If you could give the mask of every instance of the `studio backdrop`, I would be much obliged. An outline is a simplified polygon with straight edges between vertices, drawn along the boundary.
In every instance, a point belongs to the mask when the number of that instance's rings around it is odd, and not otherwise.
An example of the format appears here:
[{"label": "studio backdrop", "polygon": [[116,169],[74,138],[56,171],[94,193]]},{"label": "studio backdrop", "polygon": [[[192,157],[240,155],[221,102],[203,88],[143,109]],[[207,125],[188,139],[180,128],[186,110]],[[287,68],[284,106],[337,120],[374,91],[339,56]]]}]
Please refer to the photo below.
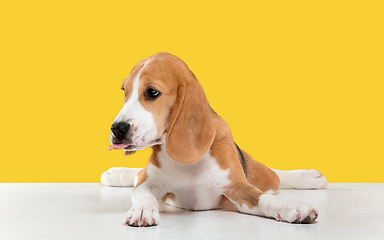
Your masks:
[{"label": "studio backdrop", "polygon": [[108,151],[110,126],[123,104],[124,92],[119,88],[137,61],[157,52],[165,51],[176,55],[185,61],[203,86],[211,106],[229,125],[237,144],[259,161],[270,167],[284,170],[317,168],[332,182],[384,182],[383,80],[383,1],[17,1],[7,1],[0,4],[1,36],[0,40],[1,56],[0,86],[1,119],[0,182],[99,182],[100,174],[112,166],[144,167],[150,154],[150,148],[125,158],[122,151]]}]

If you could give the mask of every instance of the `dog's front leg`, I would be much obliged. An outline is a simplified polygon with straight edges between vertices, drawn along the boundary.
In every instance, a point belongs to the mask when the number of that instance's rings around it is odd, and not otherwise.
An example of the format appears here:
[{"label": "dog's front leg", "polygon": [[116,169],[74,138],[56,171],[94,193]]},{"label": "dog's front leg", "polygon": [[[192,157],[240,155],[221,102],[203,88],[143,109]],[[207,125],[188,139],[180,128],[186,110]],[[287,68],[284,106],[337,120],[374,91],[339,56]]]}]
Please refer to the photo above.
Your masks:
[{"label": "dog's front leg", "polygon": [[130,226],[141,227],[154,226],[158,224],[159,222],[158,199],[153,192],[154,190],[152,187],[144,183],[135,188],[132,194],[132,206],[127,213],[126,218],[126,224]]},{"label": "dog's front leg", "polygon": [[273,195],[264,193],[254,186],[248,183],[235,183],[228,186],[224,192],[224,195],[235,205],[239,212],[272,218],[276,219],[278,221],[283,221],[291,223],[311,223],[318,217],[318,211],[308,204],[304,203],[284,201],[274,197]]}]

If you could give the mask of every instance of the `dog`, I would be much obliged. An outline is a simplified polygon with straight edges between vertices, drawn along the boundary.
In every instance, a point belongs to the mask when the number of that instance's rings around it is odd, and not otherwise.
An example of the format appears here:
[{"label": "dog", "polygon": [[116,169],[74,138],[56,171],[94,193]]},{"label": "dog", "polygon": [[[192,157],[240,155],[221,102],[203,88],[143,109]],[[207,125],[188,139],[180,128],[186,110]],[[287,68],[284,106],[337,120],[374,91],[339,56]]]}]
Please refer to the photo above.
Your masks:
[{"label": "dog", "polygon": [[108,186],[135,186],[132,195],[132,206],[126,214],[126,225],[140,227],[154,226],[159,224],[158,200],[163,200],[166,204],[193,211],[225,208],[229,205],[234,205],[240,213],[261,216],[290,223],[312,223],[318,218],[318,211],[309,204],[280,200],[272,195],[282,186],[300,189],[319,189],[327,186],[327,180],[320,172],[313,170],[282,171],[271,169],[256,161],[247,153],[236,145],[227,123],[210,107],[202,87],[193,73],[181,59],[168,53],[158,53],[140,61],[133,68],[121,87],[125,94],[124,105],[114,120],[111,128],[109,149],[123,149],[124,155],[130,155],[136,151],[151,147],[153,151],[145,169],[112,168],[102,174],[101,181]]}]

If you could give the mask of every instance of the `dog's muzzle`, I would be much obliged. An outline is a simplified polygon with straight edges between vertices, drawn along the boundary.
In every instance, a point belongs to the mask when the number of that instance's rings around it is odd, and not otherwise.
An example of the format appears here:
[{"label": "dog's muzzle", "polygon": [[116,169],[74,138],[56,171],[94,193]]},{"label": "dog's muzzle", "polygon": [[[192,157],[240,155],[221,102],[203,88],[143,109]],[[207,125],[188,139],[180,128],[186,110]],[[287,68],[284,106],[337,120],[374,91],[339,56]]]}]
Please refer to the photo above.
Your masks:
[{"label": "dog's muzzle", "polygon": [[130,124],[129,124],[125,122],[116,122],[118,123],[113,123],[111,127],[111,144],[112,144],[109,148],[109,150],[116,149],[128,149],[129,147],[133,148],[135,146],[130,145],[132,142],[130,131]]},{"label": "dog's muzzle", "polygon": [[121,141],[125,138],[126,138],[127,133],[129,132],[130,124],[129,124],[125,122],[120,122],[112,124],[111,129],[112,133],[117,140],[121,140]]}]

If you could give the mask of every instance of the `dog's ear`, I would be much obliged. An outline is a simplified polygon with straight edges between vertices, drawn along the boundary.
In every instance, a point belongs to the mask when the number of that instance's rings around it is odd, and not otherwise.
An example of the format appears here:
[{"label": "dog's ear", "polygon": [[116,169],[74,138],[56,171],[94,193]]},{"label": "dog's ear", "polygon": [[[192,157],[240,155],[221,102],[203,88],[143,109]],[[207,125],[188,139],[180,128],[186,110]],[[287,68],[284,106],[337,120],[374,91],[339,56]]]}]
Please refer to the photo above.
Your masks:
[{"label": "dog's ear", "polygon": [[133,154],[137,151],[129,151],[123,150],[123,154],[124,156],[128,156]]},{"label": "dog's ear", "polygon": [[213,124],[212,113],[202,87],[189,68],[188,71],[180,76],[176,102],[171,115],[169,128],[166,139],[166,150],[169,156],[176,162],[184,164],[191,164],[195,163],[208,151],[212,144],[215,136],[215,129]]}]

